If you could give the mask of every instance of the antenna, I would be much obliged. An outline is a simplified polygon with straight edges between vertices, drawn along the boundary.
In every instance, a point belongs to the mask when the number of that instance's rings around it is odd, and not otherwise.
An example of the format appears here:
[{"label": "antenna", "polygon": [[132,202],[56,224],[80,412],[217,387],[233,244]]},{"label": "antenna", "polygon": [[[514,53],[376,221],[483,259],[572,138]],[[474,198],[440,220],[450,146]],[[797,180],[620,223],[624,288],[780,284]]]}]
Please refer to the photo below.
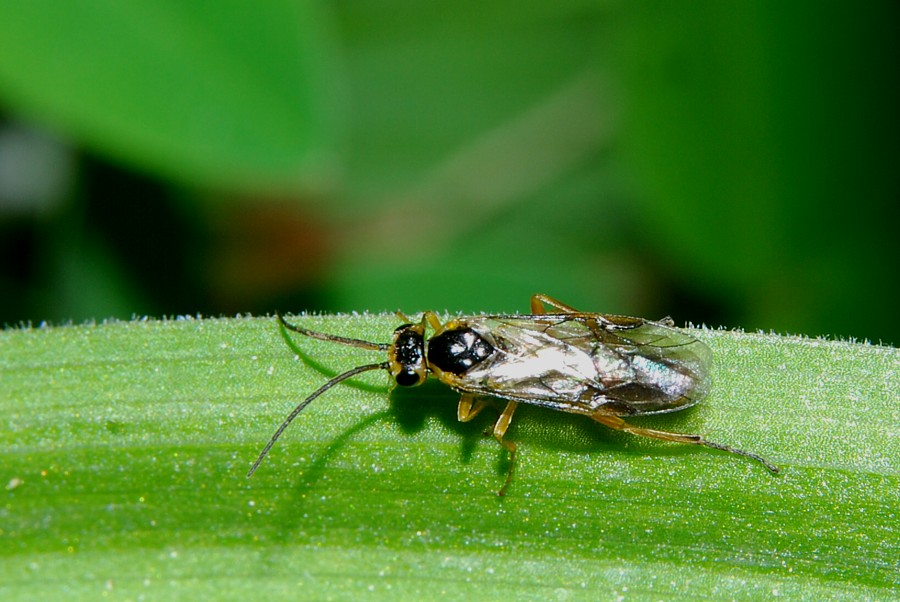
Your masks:
[{"label": "antenna", "polygon": [[299,404],[288,416],[275,432],[269,441],[263,449],[247,474],[248,479],[254,474],[277,440],[294,419],[312,401],[332,387],[345,380],[363,372],[378,369],[389,369],[389,362],[383,362],[381,363],[364,365],[356,367],[331,379]]}]

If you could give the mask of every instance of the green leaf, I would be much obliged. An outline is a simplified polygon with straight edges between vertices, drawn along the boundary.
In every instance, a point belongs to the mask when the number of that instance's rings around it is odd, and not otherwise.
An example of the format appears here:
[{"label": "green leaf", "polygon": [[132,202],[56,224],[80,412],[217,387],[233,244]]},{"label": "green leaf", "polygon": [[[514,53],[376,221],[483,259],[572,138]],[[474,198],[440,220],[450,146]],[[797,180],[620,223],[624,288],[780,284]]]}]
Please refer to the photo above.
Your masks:
[{"label": "green leaf", "polygon": [[313,2],[289,0],[249,3],[233,0],[183,2],[179,0],[115,3],[87,0],[75,3],[38,1],[0,3],[0,95],[17,108],[50,123],[111,156],[197,184],[294,186],[312,171],[326,167],[333,158],[337,102],[335,98],[337,69],[327,14]]},{"label": "green leaf", "polygon": [[[506,466],[500,447],[481,434],[491,423],[490,411],[467,425],[455,421],[455,395],[438,383],[390,394],[386,374],[371,372],[330,390],[298,417],[251,480],[244,473],[288,411],[334,373],[378,359],[378,354],[299,337],[294,345],[307,360],[299,361],[271,318],[160,320],[0,331],[0,448],[3,503],[0,510],[0,598],[5,600],[122,598],[284,599],[435,598],[519,599],[700,598],[887,599],[900,594],[900,435],[900,351],[873,345],[696,329],[717,355],[713,394],[693,410],[634,421],[655,428],[707,434],[710,439],[761,454],[783,469],[774,477],[753,461],[712,450],[638,439],[578,417],[530,407],[520,408],[508,437],[519,444],[520,462],[507,498],[496,497]],[[392,315],[297,317],[305,327],[383,342],[398,322]]]}]

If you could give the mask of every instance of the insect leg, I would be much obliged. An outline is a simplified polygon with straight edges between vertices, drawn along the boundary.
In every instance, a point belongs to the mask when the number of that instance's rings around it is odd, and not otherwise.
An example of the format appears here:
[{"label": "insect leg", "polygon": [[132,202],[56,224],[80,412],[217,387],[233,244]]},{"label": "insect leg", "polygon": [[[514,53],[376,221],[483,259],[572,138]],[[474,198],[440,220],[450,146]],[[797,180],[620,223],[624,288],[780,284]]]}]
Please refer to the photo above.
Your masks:
[{"label": "insect leg", "polygon": [[531,310],[533,314],[546,314],[546,307],[552,307],[564,313],[581,313],[576,309],[557,300],[547,295],[538,293],[533,295],[531,299]]},{"label": "insect leg", "polygon": [[579,314],[585,318],[588,325],[596,332],[598,337],[602,337],[601,331],[608,331],[632,328],[642,325],[646,322],[641,319],[622,316],[606,316],[602,314],[587,314],[544,294],[534,294],[531,299],[531,309],[533,314],[542,315],[546,313],[546,308],[551,307],[564,314]]},{"label": "insect leg", "polygon": [[394,312],[396,316],[406,323],[412,323],[413,321],[411,318],[401,311],[398,310]]},{"label": "insect leg", "polygon": [[458,421],[463,422],[468,422],[475,418],[487,405],[482,400],[471,394],[463,393],[459,401],[458,408]]},{"label": "insect leg", "polygon": [[728,446],[708,441],[702,435],[673,433],[638,427],[631,425],[618,416],[598,412],[591,415],[594,420],[611,428],[637,435],[667,441],[705,446],[750,458],[760,463],[773,474],[777,474],[779,469],[759,455]]},{"label": "insect leg", "polygon": [[431,311],[426,311],[423,315],[423,319],[428,322],[428,324],[436,333],[440,333],[443,329],[443,325],[435,312]]},{"label": "insect leg", "polygon": [[[544,294],[534,294],[531,299],[531,314],[540,315],[546,314],[546,307],[551,307],[564,314],[577,314],[588,319],[591,323],[596,323],[598,327],[608,331],[634,328],[645,324],[647,320],[625,316],[609,316],[601,314],[583,312]],[[667,316],[659,322],[665,326],[674,326],[674,322]]]},{"label": "insect leg", "polygon": [[[495,424],[491,433],[494,437],[509,454],[509,468],[504,484],[498,492],[498,496],[504,496],[511,481],[516,459],[516,445],[509,441],[505,441],[503,437],[509,426],[513,414],[517,406],[517,402],[509,401]],[[458,421],[467,422],[475,418],[486,406],[484,401],[469,393],[462,393],[458,407]]]},{"label": "insect leg", "polygon": [[497,493],[498,496],[504,496],[508,487],[511,482],[516,461],[517,447],[515,443],[509,441],[505,441],[503,437],[509,426],[513,414],[519,402],[509,401],[494,426],[493,431],[493,435],[498,442],[506,449],[509,454],[509,466],[506,478],[504,484]]}]

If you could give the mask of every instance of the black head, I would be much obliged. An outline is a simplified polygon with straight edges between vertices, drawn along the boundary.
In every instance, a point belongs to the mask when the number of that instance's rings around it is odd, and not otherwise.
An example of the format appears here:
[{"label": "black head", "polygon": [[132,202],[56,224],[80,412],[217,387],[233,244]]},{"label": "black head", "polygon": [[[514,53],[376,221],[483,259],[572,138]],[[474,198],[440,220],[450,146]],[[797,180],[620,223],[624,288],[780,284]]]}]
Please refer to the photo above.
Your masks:
[{"label": "black head", "polygon": [[424,324],[404,324],[396,329],[393,336],[393,341],[388,353],[389,357],[389,370],[398,385],[405,387],[417,386],[426,381],[427,373],[424,345]]}]

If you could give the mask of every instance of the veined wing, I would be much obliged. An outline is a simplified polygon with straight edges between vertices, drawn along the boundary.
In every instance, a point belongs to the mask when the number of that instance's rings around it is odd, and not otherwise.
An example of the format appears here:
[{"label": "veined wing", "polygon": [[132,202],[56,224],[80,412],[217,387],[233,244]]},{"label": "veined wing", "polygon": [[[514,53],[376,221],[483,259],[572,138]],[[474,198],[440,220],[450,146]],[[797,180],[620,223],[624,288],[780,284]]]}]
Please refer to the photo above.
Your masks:
[{"label": "veined wing", "polygon": [[461,326],[471,328],[493,346],[495,352],[454,379],[453,387],[477,395],[499,397],[571,412],[590,414],[601,408],[622,415],[652,414],[678,410],[699,402],[708,392],[708,371],[713,357],[707,346],[680,330],[658,323],[635,318],[584,313],[570,314],[476,316],[456,320]]}]

